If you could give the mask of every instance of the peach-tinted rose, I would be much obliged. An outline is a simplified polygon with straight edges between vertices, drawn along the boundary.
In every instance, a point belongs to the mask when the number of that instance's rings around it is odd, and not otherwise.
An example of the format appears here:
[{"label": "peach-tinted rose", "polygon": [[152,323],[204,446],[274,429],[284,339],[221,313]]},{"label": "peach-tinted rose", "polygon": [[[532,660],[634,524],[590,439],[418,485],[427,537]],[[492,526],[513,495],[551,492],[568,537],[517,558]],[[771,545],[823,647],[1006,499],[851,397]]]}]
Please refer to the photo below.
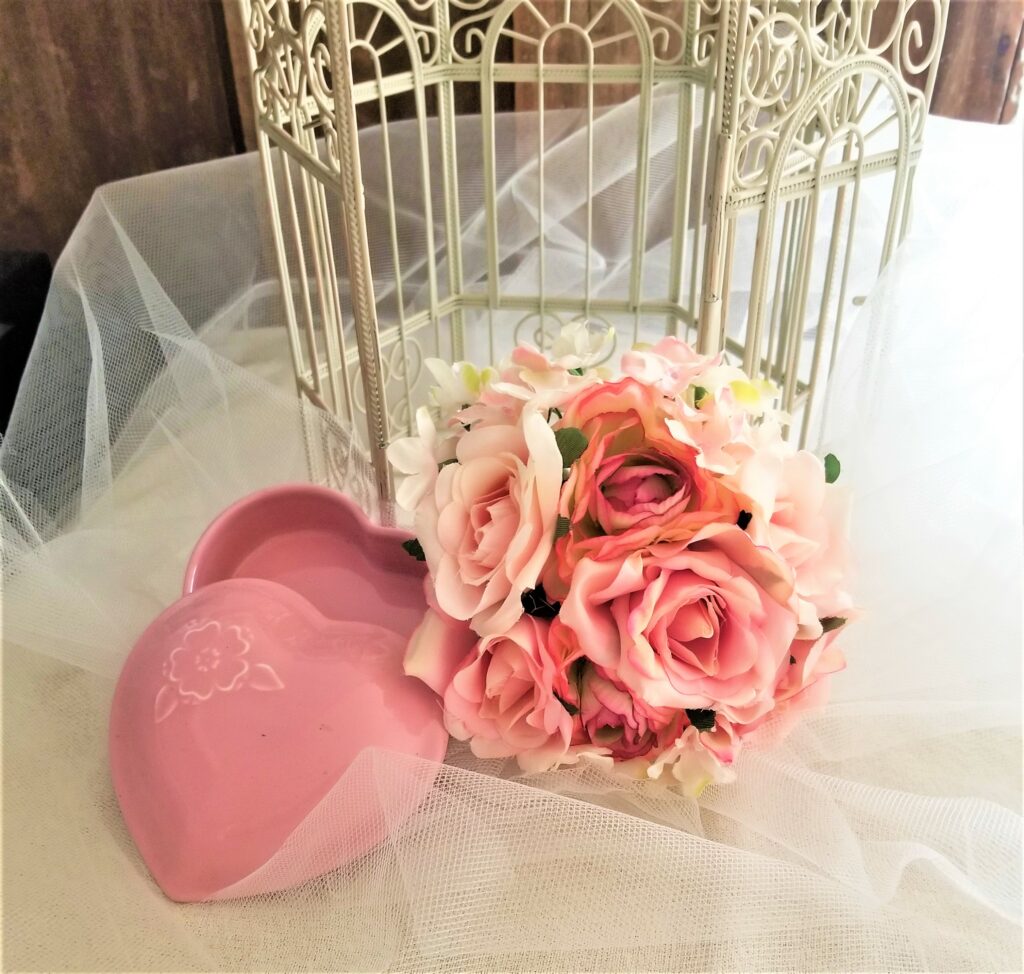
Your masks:
[{"label": "peach-tinted rose", "polygon": [[629,378],[617,382],[595,385],[575,397],[559,426],[580,428],[589,441],[586,450],[572,466],[561,496],[559,514],[569,520],[569,532],[556,544],[556,559],[545,576],[546,589],[555,596],[564,596],[576,565],[583,558],[618,559],[656,542],[686,540],[711,521],[735,521],[740,510],[733,495],[699,465],[697,448],[677,441],[669,432],[665,422],[675,409],[657,390]]},{"label": "peach-tinted rose", "polygon": [[791,568],[768,549],[758,547],[737,525],[712,524],[703,529],[688,542],[660,544],[620,560],[585,559],[577,565],[569,594],[561,608],[560,621],[571,628],[589,657],[650,706],[714,710],[734,722],[751,722],[772,709],[774,688],[798,629]]},{"label": "peach-tinted rose", "polygon": [[455,619],[468,620],[481,636],[506,632],[522,614],[521,595],[535,586],[552,547],[563,463],[552,430],[541,415],[529,409],[516,425],[499,425],[470,430],[457,440],[456,461],[441,468],[434,489],[417,508],[416,529],[430,570],[438,607]]},{"label": "peach-tinted rose", "polygon": [[454,737],[469,741],[474,754],[480,757],[516,757],[522,769],[529,772],[548,770],[564,759],[571,744],[573,722],[572,715],[554,693],[559,670],[547,644],[549,622],[524,614],[506,633],[481,638],[465,657],[452,677],[443,697],[447,727]]}]

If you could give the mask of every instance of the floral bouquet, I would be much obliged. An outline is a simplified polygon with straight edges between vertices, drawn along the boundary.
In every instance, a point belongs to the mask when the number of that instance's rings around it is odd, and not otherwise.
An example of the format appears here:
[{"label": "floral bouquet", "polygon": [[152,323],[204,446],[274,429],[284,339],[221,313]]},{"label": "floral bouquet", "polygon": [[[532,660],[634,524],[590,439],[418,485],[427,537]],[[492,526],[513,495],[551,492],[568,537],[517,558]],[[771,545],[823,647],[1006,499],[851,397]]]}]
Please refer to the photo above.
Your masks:
[{"label": "floral bouquet", "polygon": [[668,770],[692,796],[711,782],[729,782],[742,743],[786,729],[800,709],[824,701],[829,676],[845,665],[834,642],[852,604],[844,589],[847,507],[835,456],[821,459],[784,441],[785,415],[773,407],[777,388],[671,337],[622,355],[620,378],[586,364],[600,358],[609,339],[580,322],[566,327],[548,354],[520,345],[502,371],[431,360],[440,425],[425,406],[417,412],[418,436],[395,441],[388,456],[401,475],[397,501],[414,515],[416,538],[406,549],[428,563],[428,612],[409,644],[404,668],[441,695],[448,731],[482,757],[516,757],[523,771],[542,771],[589,756],[639,777],[659,778]]}]

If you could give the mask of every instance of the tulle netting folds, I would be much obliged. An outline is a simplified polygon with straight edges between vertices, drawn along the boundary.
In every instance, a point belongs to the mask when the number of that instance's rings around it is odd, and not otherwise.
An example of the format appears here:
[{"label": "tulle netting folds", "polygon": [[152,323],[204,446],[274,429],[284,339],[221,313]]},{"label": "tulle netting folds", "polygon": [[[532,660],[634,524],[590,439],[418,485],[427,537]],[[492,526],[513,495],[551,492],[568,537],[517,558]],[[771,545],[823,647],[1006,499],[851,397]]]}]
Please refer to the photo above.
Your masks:
[{"label": "tulle netting folds", "polygon": [[[628,970],[1016,970],[1021,963],[1021,163],[1020,130],[932,120],[916,182],[914,226],[891,264],[852,312],[811,446],[838,454],[854,497],[855,591],[862,615],[843,637],[848,669],[834,679],[831,701],[775,749],[742,753],[736,784],[708,788],[697,801],[652,783],[620,782],[591,765],[524,777],[508,762],[479,760],[454,743],[443,766],[374,750],[365,751],[268,864],[212,902],[181,907],[166,900],[151,880],[122,823],[108,773],[105,723],[120,663],[149,620],[178,595],[186,557],[205,524],[231,500],[268,484],[309,478],[302,430],[324,421],[297,404],[255,156],[244,156],[113,184],[97,191],[60,260],[37,342],[0,455],[4,580],[4,949],[11,969],[142,970]],[[371,853],[286,893],[249,895],[269,878],[335,860],[347,840],[340,824],[355,803],[379,823],[416,787],[427,796]],[[604,235],[595,241],[606,288],[629,277],[615,221],[616,193],[631,191],[631,157],[598,173]],[[503,245],[524,256],[503,262],[510,275],[531,273],[530,195],[518,191],[516,154],[502,155]],[[557,180],[546,208],[552,253],[571,256],[580,243],[580,180]],[[342,468],[345,489],[373,510],[371,472],[352,450]],[[653,222],[646,274],[669,258]],[[463,215],[467,234],[480,233],[466,185]],[[652,132],[653,150],[675,130],[670,119]],[[672,174],[653,166],[652,201]],[[572,143],[556,171],[572,173]],[[731,308],[741,318],[745,294],[736,293]]]}]

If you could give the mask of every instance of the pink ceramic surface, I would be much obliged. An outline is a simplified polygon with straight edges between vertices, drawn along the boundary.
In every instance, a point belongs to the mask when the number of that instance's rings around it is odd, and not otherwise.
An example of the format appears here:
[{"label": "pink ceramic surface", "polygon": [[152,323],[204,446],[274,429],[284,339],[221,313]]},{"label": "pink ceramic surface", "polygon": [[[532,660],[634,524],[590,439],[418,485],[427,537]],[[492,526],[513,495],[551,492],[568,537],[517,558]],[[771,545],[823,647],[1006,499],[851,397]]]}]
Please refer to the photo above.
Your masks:
[{"label": "pink ceramic surface", "polygon": [[308,484],[292,484],[269,488],[240,500],[215,519],[200,539],[187,566],[184,589],[185,594],[226,578],[261,578],[278,582],[301,594],[329,619],[377,623],[408,637],[421,620],[426,608],[423,590],[425,566],[408,555],[400,546],[411,535],[371,523],[355,503],[336,491]]},{"label": "pink ceramic surface", "polygon": [[[448,741],[435,697],[421,683],[403,675],[401,662],[406,639],[376,625],[328,620],[297,593],[270,581],[236,579],[211,584],[173,604],[149,626],[128,657],[115,691],[110,722],[110,756],[114,785],[127,825],[155,879],[172,900],[199,901],[238,882],[266,862],[363,749],[370,745],[442,761]],[[429,780],[404,792],[400,807],[389,806],[386,817],[373,816],[363,803],[355,807],[332,848],[334,861],[318,860],[320,868],[249,883],[247,894],[292,885],[362,854],[383,838],[381,822],[397,823],[413,811],[431,785]]]}]

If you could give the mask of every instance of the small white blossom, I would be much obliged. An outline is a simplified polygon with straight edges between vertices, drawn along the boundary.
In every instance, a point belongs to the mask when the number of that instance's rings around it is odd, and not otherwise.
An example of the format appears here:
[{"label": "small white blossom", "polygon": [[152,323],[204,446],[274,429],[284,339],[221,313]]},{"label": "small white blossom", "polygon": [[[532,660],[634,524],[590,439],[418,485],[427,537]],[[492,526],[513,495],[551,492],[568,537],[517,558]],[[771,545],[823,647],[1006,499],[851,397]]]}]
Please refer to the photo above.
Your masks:
[{"label": "small white blossom", "polygon": [[433,399],[441,411],[442,418],[447,419],[465,407],[477,401],[481,393],[498,375],[497,370],[488,366],[479,370],[469,362],[458,362],[450,364],[440,359],[428,358],[424,362],[437,384],[432,390]]},{"label": "small white blossom", "polygon": [[432,489],[437,479],[438,467],[444,453],[452,453],[449,436],[437,432],[428,408],[422,405],[416,412],[417,435],[398,439],[389,446],[387,452],[388,459],[397,472],[403,475],[396,490],[396,502],[405,510],[414,512],[422,499]]},{"label": "small white blossom", "polygon": [[588,367],[601,361],[608,353],[615,335],[611,328],[596,325],[584,318],[578,318],[563,326],[558,337],[553,340],[551,351],[553,363],[567,369]]}]

